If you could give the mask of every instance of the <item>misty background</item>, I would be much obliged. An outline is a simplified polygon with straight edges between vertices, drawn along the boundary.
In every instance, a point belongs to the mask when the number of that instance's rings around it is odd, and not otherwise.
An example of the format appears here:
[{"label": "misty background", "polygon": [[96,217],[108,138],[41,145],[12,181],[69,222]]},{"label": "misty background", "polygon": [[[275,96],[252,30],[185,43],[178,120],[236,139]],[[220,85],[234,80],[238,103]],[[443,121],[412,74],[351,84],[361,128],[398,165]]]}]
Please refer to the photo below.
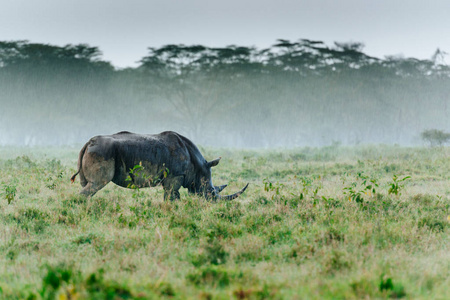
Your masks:
[{"label": "misty background", "polygon": [[340,143],[346,145],[373,143],[412,145],[421,144],[420,133],[426,129],[450,130],[450,68],[445,62],[445,54],[438,49],[429,59],[406,58],[401,56],[371,57],[364,52],[364,44],[356,42],[327,44],[321,41],[302,40],[276,40],[271,47],[263,48],[241,46],[213,47],[180,44],[149,48],[136,67],[116,68],[103,58],[101,49],[85,44],[60,46],[22,41],[0,41],[0,145],[71,145],[83,143],[96,134],[110,134],[124,130],[142,133],[158,133],[165,130],[173,130],[185,135],[196,143],[207,146],[234,147],[279,147],[322,146]]},{"label": "misty background", "polygon": [[420,134],[429,128],[450,132],[449,109],[449,59],[445,52],[450,50],[450,7],[447,0],[395,0],[362,1],[358,0],[254,0],[221,2],[205,0],[93,0],[2,0],[0,12],[0,145],[79,145],[95,135],[127,130],[142,133],[157,133],[164,130],[175,130],[189,137],[197,144],[232,147],[289,147],[340,144],[382,143],[408,145],[422,145]]}]

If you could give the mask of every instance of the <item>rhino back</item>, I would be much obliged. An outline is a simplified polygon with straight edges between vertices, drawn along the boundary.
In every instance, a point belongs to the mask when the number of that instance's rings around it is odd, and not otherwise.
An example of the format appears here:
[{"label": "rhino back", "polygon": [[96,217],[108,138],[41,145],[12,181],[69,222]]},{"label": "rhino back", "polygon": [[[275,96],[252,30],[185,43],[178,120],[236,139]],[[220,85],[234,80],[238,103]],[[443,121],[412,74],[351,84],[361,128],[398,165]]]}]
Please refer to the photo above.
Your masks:
[{"label": "rhino back", "polygon": [[170,175],[176,176],[183,175],[189,176],[194,171],[197,158],[197,154],[192,152],[189,146],[181,136],[172,132],[164,132],[160,134],[150,135],[144,135],[129,133],[121,133],[113,135],[115,152],[116,152],[116,160],[120,161],[127,172],[136,165],[141,164],[150,173],[154,174],[159,173],[163,170],[168,169]]},{"label": "rhino back", "polygon": [[190,185],[204,166],[206,161],[196,146],[188,139],[174,132],[169,131],[158,134],[138,134],[127,132],[120,132],[112,135],[96,136],[89,141],[88,152],[101,156],[106,160],[115,160],[115,175],[113,181],[122,186],[127,186],[125,181],[131,169],[137,165],[143,165],[146,174],[155,178],[162,175],[167,169],[169,176],[185,176],[185,186]]}]

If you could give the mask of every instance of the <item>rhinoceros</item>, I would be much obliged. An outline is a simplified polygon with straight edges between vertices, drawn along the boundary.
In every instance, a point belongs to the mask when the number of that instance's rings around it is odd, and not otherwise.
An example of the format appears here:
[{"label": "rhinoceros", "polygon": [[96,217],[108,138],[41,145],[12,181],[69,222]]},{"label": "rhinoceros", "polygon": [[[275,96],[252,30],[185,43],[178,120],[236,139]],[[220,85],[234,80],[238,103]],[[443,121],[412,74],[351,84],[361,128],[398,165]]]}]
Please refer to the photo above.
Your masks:
[{"label": "rhinoceros", "polygon": [[111,135],[102,135],[91,138],[80,151],[78,162],[78,170],[71,178],[72,183],[79,173],[82,188],[80,194],[87,196],[92,196],[111,181],[122,187],[135,188],[151,187],[161,185],[164,190],[164,199],[174,200],[180,198],[179,188],[183,187],[187,189],[189,193],[198,194],[208,199],[233,200],[243,193],[247,189],[248,184],[238,192],[231,195],[222,196],[218,193],[228,185],[213,186],[211,176],[211,168],[219,163],[221,157],[207,162],[197,147],[187,138],[175,132],[167,131],[157,134],[139,134],[124,131]]}]

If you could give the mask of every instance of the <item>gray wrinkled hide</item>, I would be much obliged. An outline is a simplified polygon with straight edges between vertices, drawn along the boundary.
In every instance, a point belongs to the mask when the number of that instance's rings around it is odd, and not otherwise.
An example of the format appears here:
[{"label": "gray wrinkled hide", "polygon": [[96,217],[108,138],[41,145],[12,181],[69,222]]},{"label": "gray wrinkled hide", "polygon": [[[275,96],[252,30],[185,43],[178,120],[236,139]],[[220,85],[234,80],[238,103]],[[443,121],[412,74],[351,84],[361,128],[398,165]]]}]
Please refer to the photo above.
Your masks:
[{"label": "gray wrinkled hide", "polygon": [[[78,171],[72,178],[72,182],[79,173],[82,187],[81,194],[88,196],[93,195],[111,181],[122,187],[130,187],[134,185],[140,188],[162,185],[164,189],[164,198],[176,199],[180,197],[179,190],[183,186],[191,193],[201,194],[208,198],[223,198],[227,200],[233,199],[240,195],[246,188],[233,195],[223,197],[217,194],[226,186],[214,187],[211,178],[211,167],[217,165],[221,158],[207,162],[198,149],[190,140],[174,132],[167,131],[159,134],[151,135],[136,134],[128,132],[121,132],[111,135],[97,136],[90,139],[80,151],[78,165]],[[142,166],[134,171],[130,172],[136,165]]]}]

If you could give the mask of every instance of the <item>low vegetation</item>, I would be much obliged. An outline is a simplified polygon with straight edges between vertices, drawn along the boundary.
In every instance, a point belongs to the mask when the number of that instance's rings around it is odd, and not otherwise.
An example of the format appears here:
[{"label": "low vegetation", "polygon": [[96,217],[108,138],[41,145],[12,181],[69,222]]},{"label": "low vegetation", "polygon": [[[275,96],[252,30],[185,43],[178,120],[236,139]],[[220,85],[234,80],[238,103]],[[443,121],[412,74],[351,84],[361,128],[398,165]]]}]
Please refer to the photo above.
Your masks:
[{"label": "low vegetation", "polygon": [[70,177],[75,171],[79,148],[0,148],[0,299],[7,299],[200,299],[370,299],[387,298],[450,299],[450,171],[449,147],[423,148],[406,148],[390,146],[368,146],[346,147],[334,145],[329,147],[274,151],[242,151],[222,149],[201,149],[206,158],[223,157],[221,164],[212,171],[215,184],[231,183],[227,189],[233,190],[250,181],[249,189],[239,198],[230,202],[212,202],[183,193],[180,201],[164,202],[161,188],[133,190],[120,188],[110,184],[91,199],[78,196],[79,184],[70,184]]}]

